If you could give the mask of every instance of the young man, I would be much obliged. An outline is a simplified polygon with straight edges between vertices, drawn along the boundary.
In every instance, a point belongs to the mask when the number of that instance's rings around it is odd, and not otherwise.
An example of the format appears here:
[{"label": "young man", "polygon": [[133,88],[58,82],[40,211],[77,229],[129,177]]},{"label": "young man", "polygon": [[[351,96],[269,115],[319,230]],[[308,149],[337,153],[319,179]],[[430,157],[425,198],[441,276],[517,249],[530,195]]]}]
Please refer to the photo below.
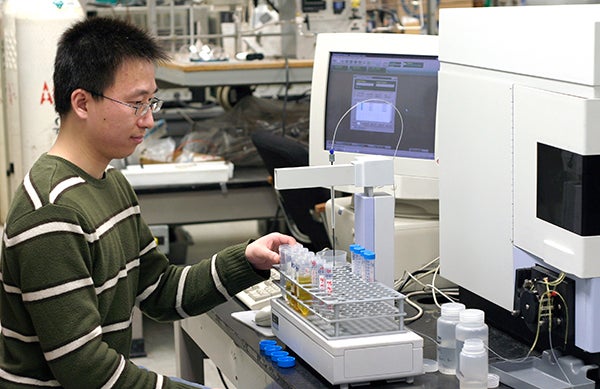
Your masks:
[{"label": "young man", "polygon": [[280,244],[294,244],[293,238],[273,233],[255,241],[232,246],[193,266],[173,266],[157,249],[152,234],[142,218],[135,193],[122,174],[109,166],[109,161],[130,155],[141,141],[146,130],[154,125],[152,113],[160,109],[161,102],[154,97],[157,88],[154,77],[154,64],[167,58],[164,51],[142,30],[115,19],[91,18],[77,23],[65,32],[59,41],[54,70],[55,103],[61,122],[58,138],[52,148],[35,163],[17,191],[9,212],[2,243],[2,287],[0,291],[0,388],[174,388],[191,387],[135,366],[129,359],[132,308],[137,304],[145,314],[157,320],[176,320],[205,312],[243,289],[268,277],[271,266],[279,261],[278,248]]}]

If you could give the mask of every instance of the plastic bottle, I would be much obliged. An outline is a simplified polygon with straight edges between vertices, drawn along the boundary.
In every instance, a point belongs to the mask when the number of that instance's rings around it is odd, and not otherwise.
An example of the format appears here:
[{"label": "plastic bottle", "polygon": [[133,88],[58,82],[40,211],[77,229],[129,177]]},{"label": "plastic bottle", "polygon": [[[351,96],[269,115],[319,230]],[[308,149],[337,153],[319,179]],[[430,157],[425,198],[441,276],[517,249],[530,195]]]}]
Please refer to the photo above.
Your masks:
[{"label": "plastic bottle", "polygon": [[349,246],[351,256],[352,272],[359,277],[362,278],[362,270],[363,266],[362,251],[365,249],[361,245],[357,244],[353,244]]},{"label": "plastic bottle", "polygon": [[461,349],[460,356],[459,371],[457,375],[460,382],[460,389],[487,389],[488,385],[488,354],[487,349],[482,339],[476,338],[469,338],[464,341],[463,349]]},{"label": "plastic bottle", "polygon": [[457,356],[456,345],[456,326],[459,321],[459,313],[465,309],[465,304],[450,302],[441,305],[441,315],[437,320],[437,340],[438,344],[437,349],[437,359],[439,373],[456,375]]},{"label": "plastic bottle", "polygon": [[455,334],[456,336],[456,356],[457,363],[456,370],[458,374],[460,367],[460,360],[459,356],[466,339],[480,339],[487,348],[489,332],[488,327],[485,323],[485,315],[483,311],[478,309],[465,309],[459,313],[459,322],[456,326]]},{"label": "plastic bottle", "polygon": [[364,277],[363,279],[367,282],[375,282],[375,262],[376,256],[374,252],[369,250],[364,250],[362,254],[363,260],[363,265]]}]

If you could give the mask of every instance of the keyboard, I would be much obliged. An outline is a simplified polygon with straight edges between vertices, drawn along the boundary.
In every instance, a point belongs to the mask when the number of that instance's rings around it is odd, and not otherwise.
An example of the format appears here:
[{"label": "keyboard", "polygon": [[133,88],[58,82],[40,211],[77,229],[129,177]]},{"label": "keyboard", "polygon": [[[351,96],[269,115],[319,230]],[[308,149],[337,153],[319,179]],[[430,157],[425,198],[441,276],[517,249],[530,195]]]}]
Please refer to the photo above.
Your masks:
[{"label": "keyboard", "polygon": [[246,289],[235,295],[249,310],[258,310],[270,304],[270,300],[281,296],[281,291],[278,285],[279,281],[279,271],[272,269],[270,278]]}]

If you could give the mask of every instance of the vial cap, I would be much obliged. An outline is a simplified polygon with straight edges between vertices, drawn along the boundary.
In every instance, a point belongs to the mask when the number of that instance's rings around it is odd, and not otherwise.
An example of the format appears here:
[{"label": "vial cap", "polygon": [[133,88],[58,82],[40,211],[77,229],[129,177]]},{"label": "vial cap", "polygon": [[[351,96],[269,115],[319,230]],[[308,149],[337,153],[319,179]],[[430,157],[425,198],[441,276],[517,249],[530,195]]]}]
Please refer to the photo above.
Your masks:
[{"label": "vial cap", "polygon": [[358,248],[362,248],[363,247],[357,244],[351,244],[349,247],[350,252],[352,253],[356,253],[356,251]]},{"label": "vial cap", "polygon": [[444,317],[459,318],[459,315],[461,311],[465,310],[465,305],[461,303],[457,303],[452,302],[448,303],[445,303],[441,305],[441,315]]},{"label": "vial cap", "polygon": [[282,368],[289,368],[295,366],[295,358],[291,356],[285,356],[277,359],[277,365]]},{"label": "vial cap", "polygon": [[276,345],[272,345],[264,348],[264,354],[268,357],[270,357],[273,352],[280,351],[282,350],[282,346]]},{"label": "vial cap", "polygon": [[274,351],[276,352],[272,352],[270,356],[272,361],[275,362],[277,362],[279,358],[284,357],[289,355],[290,354],[286,351]]},{"label": "vial cap", "polygon": [[461,323],[484,324],[485,316],[484,311],[477,309],[465,309],[459,313],[459,319]]},{"label": "vial cap", "polygon": [[488,374],[488,388],[496,388],[499,386],[500,380],[499,375],[495,374]]},{"label": "vial cap", "polygon": [[263,352],[265,348],[269,346],[273,346],[277,344],[277,342],[276,340],[268,339],[264,339],[259,342],[259,349]]},{"label": "vial cap", "polygon": [[364,250],[362,253],[363,256],[365,260],[374,260],[375,258],[375,253],[372,251],[368,250]]}]

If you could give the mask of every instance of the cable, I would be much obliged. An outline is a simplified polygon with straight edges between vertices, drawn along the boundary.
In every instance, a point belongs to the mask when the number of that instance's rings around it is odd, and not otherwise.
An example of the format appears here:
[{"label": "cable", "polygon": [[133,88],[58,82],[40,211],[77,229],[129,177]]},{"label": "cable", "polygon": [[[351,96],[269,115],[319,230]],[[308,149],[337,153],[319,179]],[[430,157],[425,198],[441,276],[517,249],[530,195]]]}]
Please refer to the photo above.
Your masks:
[{"label": "cable", "polygon": [[[404,317],[404,322],[406,323],[418,320],[420,318],[423,316],[424,311],[417,303],[413,302],[410,298],[416,292],[412,292],[412,293],[407,294],[404,301],[411,306],[416,310],[417,310],[417,314],[411,317],[405,318]],[[421,293],[423,292],[418,292]]]},{"label": "cable", "polygon": [[[424,296],[429,294],[431,292],[425,291],[414,291],[406,294],[404,301],[409,305],[413,307],[418,312],[415,315],[404,319],[404,323],[409,322],[415,321],[422,317],[425,311],[416,303],[410,299],[414,296]],[[457,294],[457,292],[455,291],[446,290],[445,292],[448,294]]]},{"label": "cable", "polygon": [[[409,272],[406,273],[419,284],[423,286],[425,288],[431,288],[434,292],[438,293],[448,300],[448,301],[453,302],[457,300],[455,299],[454,299],[446,294],[441,290],[436,287],[435,285],[431,284],[425,284],[423,283],[415,277]],[[441,307],[437,301],[437,300],[434,296],[434,300],[439,309]]]},{"label": "cable", "polygon": [[[386,100],[375,98],[363,100],[353,105],[347,110],[344,113],[339,119],[335,127],[332,139],[331,147],[329,151],[329,157],[330,165],[334,166],[335,158],[335,138],[336,138],[338,129],[343,119],[355,108],[361,104],[368,102],[380,102],[391,106],[396,112],[400,118],[401,126],[400,133],[393,157],[395,158],[398,148],[403,136],[404,130],[404,123],[402,115],[395,105]],[[333,185],[330,189],[331,194],[330,195],[332,204],[331,211],[332,247],[335,253],[335,208],[334,204],[335,194]],[[394,183],[394,193],[395,191],[395,181]]]},{"label": "cable", "polygon": [[[396,106],[390,102],[386,100],[375,98],[372,98],[364,100],[358,102],[345,111],[338,121],[335,127],[332,139],[332,142],[330,150],[330,155],[334,154],[335,147],[335,140],[339,126],[344,118],[354,109],[358,106],[364,103],[369,102],[379,102],[384,103],[392,107],[398,115],[401,122],[401,126],[400,133],[396,147],[394,151],[394,156],[395,158],[400,143],[402,139],[404,131],[404,123],[402,115]],[[330,157],[331,162],[331,156]]]}]

